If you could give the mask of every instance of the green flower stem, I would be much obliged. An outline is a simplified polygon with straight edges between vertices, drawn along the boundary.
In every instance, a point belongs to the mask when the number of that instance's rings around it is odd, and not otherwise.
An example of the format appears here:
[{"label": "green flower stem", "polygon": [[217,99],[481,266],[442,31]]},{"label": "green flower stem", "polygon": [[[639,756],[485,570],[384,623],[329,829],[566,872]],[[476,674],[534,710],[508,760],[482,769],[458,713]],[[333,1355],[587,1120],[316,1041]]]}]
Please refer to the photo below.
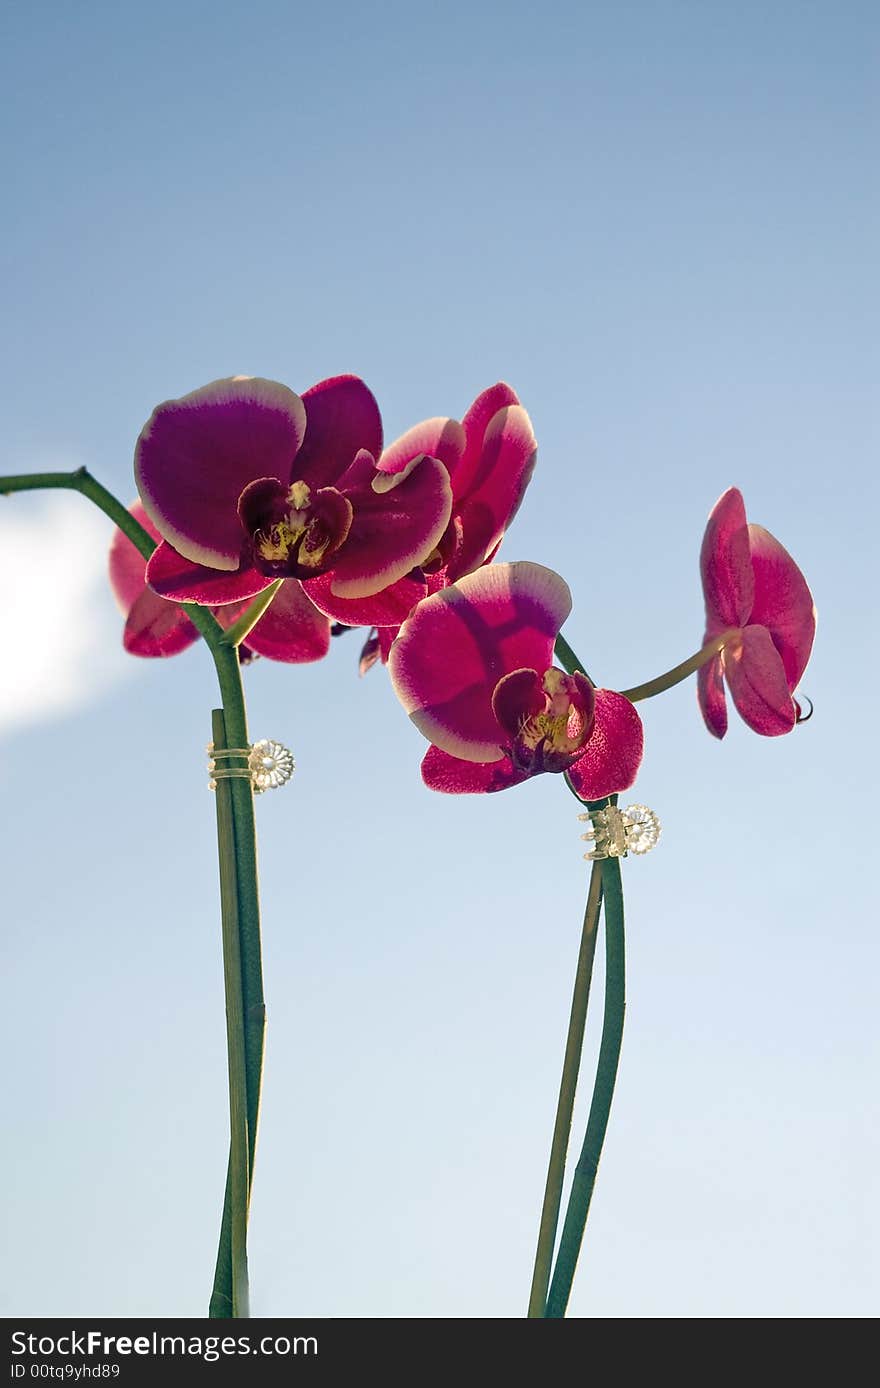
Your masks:
[{"label": "green flower stem", "polygon": [[[241,982],[241,1003],[244,1026],[244,1068],[246,1085],[248,1201],[252,1184],[259,1111],[265,1028],[253,791],[249,780],[242,777],[226,780],[233,819],[235,902],[239,931]],[[203,606],[185,602],[180,605],[206,641],[212,655],[220,688],[227,747],[246,749],[248,745],[247,720],[237,648],[227,643],[223,629]],[[157,543],[120,502],[83,468],[76,471],[0,477],[0,495],[34,490],[65,489],[79,492],[99,507],[132,542],[145,559],[150,557]],[[236,1154],[233,1134],[214,1294],[211,1300],[210,1316],[227,1316],[234,1312],[232,1214],[240,1176],[241,1156]],[[246,752],[241,757],[224,759],[227,766],[246,766]],[[226,879],[226,891],[230,890],[231,877]]]},{"label": "green flower stem", "polygon": [[[84,468],[74,471],[0,477],[0,496],[25,491],[51,489],[65,489],[79,492],[105,513],[136,547],[145,559],[149,559],[158,544],[123,505]],[[193,603],[181,603],[181,607],[212,648],[212,644],[222,639],[224,632],[209,611]]]},{"label": "green flower stem", "polygon": [[596,862],[593,866],[585,910],[562,1074],[541,1218],[528,1313],[529,1318],[544,1318],[563,1186],[565,1163],[568,1147],[585,1027],[602,894],[601,866]]},{"label": "green flower stem", "polygon": [[618,858],[601,859],[602,889],[605,913],[606,969],[604,1019],[596,1077],[583,1148],[575,1170],[545,1313],[547,1318],[563,1318],[567,1307],[610,1113],[622,1041],[625,1009],[625,948],[623,898],[620,866]]},{"label": "green flower stem", "polygon": [[132,541],[147,559],[157,544],[121,503],[108,491],[84,467],[71,472],[53,472],[38,474],[14,475],[0,478],[0,494],[7,495],[22,491],[50,489],[66,489],[78,491],[96,504]]},{"label": "green flower stem", "polygon": [[589,674],[585,671],[585,667],[564,637],[559,633],[556,638],[554,650],[555,654],[568,674],[573,674],[577,671],[583,673],[590,684],[594,684]]},{"label": "green flower stem", "polygon": [[629,700],[634,703],[650,698],[680,683],[703,666],[722,650],[727,643],[740,635],[740,628],[732,628],[726,630],[706,644],[696,653],[666,673],[644,684],[620,692]]},{"label": "green flower stem", "polygon": [[[257,1134],[265,1029],[265,1009],[262,979],[262,964],[253,790],[249,778],[229,778],[235,829],[235,858],[240,926],[242,989],[245,1024],[249,1151],[252,1177]],[[220,684],[227,740],[229,747],[248,748],[249,739],[238,652],[227,646],[219,645],[212,651]],[[245,756],[240,759],[226,758],[227,765],[245,765]]]},{"label": "green flower stem", "polygon": [[[215,792],[221,896],[221,915],[226,1005],[230,1119],[229,1195],[228,1217],[224,1219],[225,1228],[223,1267],[217,1269],[225,1285],[227,1267],[231,1283],[231,1312],[233,1317],[243,1318],[249,1315],[247,1252],[247,1229],[250,1177],[247,1107],[247,1094],[240,935],[235,837],[230,780],[220,777]],[[215,750],[227,748],[224,712],[215,708],[212,712],[212,739]]]},{"label": "green flower stem", "polygon": [[283,583],[284,579],[278,579],[257,595],[251,604],[239,618],[227,628],[222,639],[225,645],[236,648],[242,643],[271,604]]}]

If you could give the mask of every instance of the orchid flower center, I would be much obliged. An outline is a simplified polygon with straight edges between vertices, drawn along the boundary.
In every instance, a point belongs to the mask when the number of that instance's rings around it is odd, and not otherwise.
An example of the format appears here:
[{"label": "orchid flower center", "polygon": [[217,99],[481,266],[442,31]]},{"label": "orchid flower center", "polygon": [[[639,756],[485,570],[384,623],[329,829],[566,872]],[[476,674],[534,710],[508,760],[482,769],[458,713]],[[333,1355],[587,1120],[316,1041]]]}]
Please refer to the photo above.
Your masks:
[{"label": "orchid flower center", "polygon": [[268,481],[253,483],[243,495],[239,508],[243,523],[251,538],[256,566],[269,574],[307,578],[325,571],[329,557],[341,547],[348,535],[352,518],[352,507],[348,499],[333,487],[313,490],[305,481],[295,481],[286,491],[279,482]]},{"label": "orchid flower center", "polygon": [[580,703],[573,702],[567,687],[571,679],[553,666],[545,673],[542,681],[546,704],[544,711],[524,718],[519,736],[526,747],[533,749],[542,741],[546,742],[548,750],[568,754],[580,748],[584,739],[584,730],[587,720],[585,712]]},{"label": "orchid flower center", "polygon": [[592,732],[594,723],[594,700],[592,688],[583,675],[569,676],[554,666],[542,674],[526,669],[515,671],[500,680],[493,693],[493,708],[496,718],[510,739],[507,750],[516,767],[531,773],[541,770],[563,771],[578,758]]}]

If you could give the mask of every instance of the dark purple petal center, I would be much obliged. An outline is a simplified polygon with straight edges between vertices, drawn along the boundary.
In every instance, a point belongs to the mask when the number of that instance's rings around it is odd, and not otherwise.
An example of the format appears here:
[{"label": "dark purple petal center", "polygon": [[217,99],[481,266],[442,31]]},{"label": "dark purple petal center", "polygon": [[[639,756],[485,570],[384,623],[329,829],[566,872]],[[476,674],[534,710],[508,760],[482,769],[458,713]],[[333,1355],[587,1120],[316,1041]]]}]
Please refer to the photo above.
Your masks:
[{"label": "dark purple petal center", "polygon": [[332,558],[344,544],[351,527],[353,512],[351,502],[334,487],[314,489],[301,480],[286,486],[277,479],[265,478],[251,483],[241,495],[238,505],[240,519],[251,546],[254,566],[262,573],[275,577],[314,578],[331,568]]}]

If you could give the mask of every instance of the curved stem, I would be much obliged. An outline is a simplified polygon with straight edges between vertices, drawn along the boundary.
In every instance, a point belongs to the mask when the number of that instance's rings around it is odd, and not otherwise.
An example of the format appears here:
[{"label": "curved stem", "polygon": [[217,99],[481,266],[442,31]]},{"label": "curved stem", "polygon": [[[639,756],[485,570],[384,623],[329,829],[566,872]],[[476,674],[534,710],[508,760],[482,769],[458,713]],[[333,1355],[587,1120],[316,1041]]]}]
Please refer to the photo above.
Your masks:
[{"label": "curved stem", "polygon": [[[245,1221],[251,1192],[260,1100],[265,1027],[253,791],[250,780],[243,777],[226,780],[231,808],[235,895],[234,907],[238,922],[241,1009],[243,1017],[244,1070],[247,1131],[247,1189],[245,1193]],[[212,655],[220,689],[227,747],[248,747],[247,719],[238,653],[209,611],[195,603],[180,605],[206,640]],[[102,510],[148,560],[157,543],[121,503],[83,467],[75,471],[0,477],[0,495],[42,489],[65,489],[80,492]],[[241,1230],[233,1237],[233,1225],[238,1218],[241,1153],[236,1150],[236,1131],[240,1131],[240,1117],[235,1118],[214,1288],[209,1316],[247,1315],[246,1305],[236,1313],[233,1270],[237,1255],[239,1270],[244,1251],[241,1247]],[[227,826],[223,832],[224,854],[232,849]],[[223,874],[226,894],[232,890],[233,874]],[[246,754],[225,764],[244,766]],[[231,920],[233,902],[223,903]]]},{"label": "curved stem", "polygon": [[563,1185],[565,1161],[567,1153],[584,1035],[602,893],[600,864],[596,861],[593,865],[585,910],[567,1038],[542,1211],[528,1312],[528,1318],[544,1318]]},{"label": "curved stem", "polygon": [[629,700],[634,703],[654,696],[678,684],[698,670],[722,650],[725,645],[740,634],[740,628],[732,628],[726,630],[706,644],[696,653],[667,672],[646,683],[620,692]]},{"label": "curved stem", "polygon": [[554,652],[568,674],[574,674],[577,670],[584,674],[589,683],[595,686],[594,682],[586,671],[584,666],[565,638],[559,632],[555,641]]},{"label": "curved stem", "polygon": [[615,1084],[622,1040],[625,1009],[625,949],[623,899],[620,866],[618,858],[601,859],[602,885],[605,912],[606,958],[605,1003],[602,1036],[592,1099],[583,1147],[575,1170],[545,1314],[547,1318],[563,1318],[568,1302],[608,1122]]},{"label": "curved stem", "polygon": [[[145,559],[149,559],[158,544],[121,502],[100,483],[83,467],[72,472],[14,475],[0,478],[0,495],[8,495],[25,491],[51,489],[63,489],[76,491],[91,501],[110,518],[135,546]],[[194,603],[181,603],[181,607],[209,644],[219,642],[224,636],[223,629],[208,610]]]}]

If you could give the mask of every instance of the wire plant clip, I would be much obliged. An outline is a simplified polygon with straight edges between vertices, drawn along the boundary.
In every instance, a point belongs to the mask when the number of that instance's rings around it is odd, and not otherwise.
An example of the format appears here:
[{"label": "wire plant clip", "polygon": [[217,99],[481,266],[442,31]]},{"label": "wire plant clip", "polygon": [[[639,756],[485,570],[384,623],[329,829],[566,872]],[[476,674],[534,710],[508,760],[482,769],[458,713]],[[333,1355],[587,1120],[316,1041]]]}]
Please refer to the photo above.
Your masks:
[{"label": "wire plant clip", "polygon": [[578,815],[579,822],[589,822],[593,827],[580,836],[583,841],[595,843],[594,850],[584,854],[584,859],[593,860],[626,856],[630,853],[642,856],[656,846],[661,835],[661,827],[659,819],[653,810],[643,805],[635,804],[623,809],[610,805],[605,808]]},{"label": "wire plant clip", "polygon": [[[215,749],[213,743],[208,743],[207,750],[209,755],[208,770],[210,774],[209,789],[215,792],[219,779],[246,779],[250,781],[255,795],[285,785],[292,777],[295,767],[294,755],[281,743],[268,739],[261,739],[252,745],[244,748]],[[226,762],[233,757],[240,763],[243,759],[247,764],[230,765]]]}]

